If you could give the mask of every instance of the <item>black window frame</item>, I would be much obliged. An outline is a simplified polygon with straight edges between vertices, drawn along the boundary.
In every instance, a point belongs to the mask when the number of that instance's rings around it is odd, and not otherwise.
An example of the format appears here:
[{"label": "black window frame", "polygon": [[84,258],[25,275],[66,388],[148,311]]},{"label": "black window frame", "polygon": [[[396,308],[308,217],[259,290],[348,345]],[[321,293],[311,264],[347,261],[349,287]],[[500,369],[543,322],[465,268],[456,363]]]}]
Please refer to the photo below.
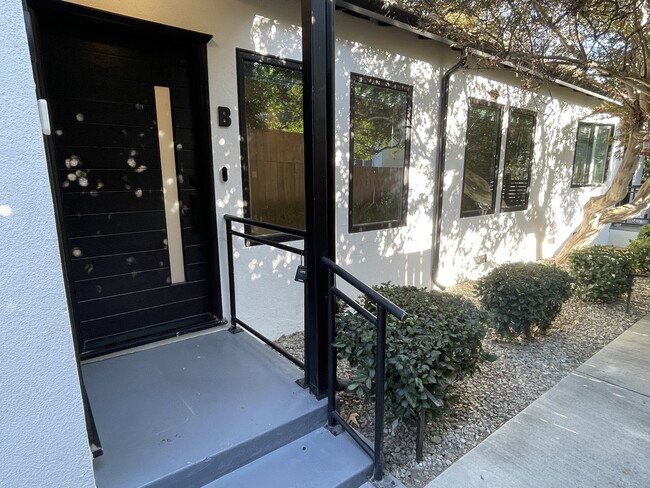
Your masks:
[{"label": "black window frame", "polygon": [[[503,128],[503,116],[504,106],[498,103],[481,99],[470,97],[468,103],[467,127],[465,133],[465,151],[463,159],[463,181],[461,190],[460,218],[490,215],[496,213],[496,199],[499,181],[499,172],[502,152]],[[486,210],[479,209],[462,211],[462,198],[464,194],[466,179],[467,148],[468,144],[469,112],[473,104],[485,106],[497,109],[499,113],[497,139],[496,143],[497,151],[492,177],[494,182],[494,186],[492,192],[492,197],[491,208]]]},{"label": "black window frame", "polygon": [[[244,204],[244,217],[252,219],[250,201],[249,167],[245,101],[245,81],[244,62],[256,62],[284,68],[292,69],[302,73],[303,69],[301,61],[267,54],[263,54],[237,47],[236,52],[237,97],[239,120],[240,158],[242,181],[242,196]],[[260,234],[260,237],[276,242],[296,241],[297,237],[282,233]],[[252,233],[253,226],[245,224],[245,233]],[[255,246],[261,244],[247,239],[246,246]]]},{"label": "black window frame", "polygon": [[[575,140],[573,158],[571,181],[571,188],[594,187],[604,186],[608,178],[609,169],[615,131],[615,124],[608,124],[592,122],[585,122],[579,121],[575,133]],[[599,183],[587,183],[583,184],[574,182],[574,178],[576,174],[576,165],[578,141],[578,135],[582,126],[586,126],[591,127],[588,144],[589,152],[589,159],[591,159],[591,155],[593,155],[595,127],[610,127],[610,136],[603,174],[603,180]]]},{"label": "black window frame", "polygon": [[[349,186],[348,209],[348,230],[350,234],[355,233],[378,230],[402,227],[406,225],[408,212],[408,178],[410,166],[410,152],[412,125],[413,99],[413,85],[392,81],[357,73],[350,73],[350,83],[349,87],[350,101],[349,144],[349,171],[348,182]],[[353,224],[353,204],[354,200],[353,187],[354,152],[354,119],[355,109],[354,86],[357,82],[405,92],[407,96],[405,135],[404,160],[401,210],[399,219],[365,224]]]},{"label": "black window frame", "polygon": [[[511,107],[508,112],[508,127],[506,130],[506,147],[504,153],[504,160],[503,171],[501,175],[502,179],[500,187],[501,189],[501,199],[499,207],[500,212],[509,212],[525,210],[528,208],[532,173],[532,165],[534,157],[535,141],[535,134],[537,127],[537,113],[534,111],[517,107]],[[531,156],[528,165],[528,174],[525,197],[525,204],[520,206],[512,207],[503,207],[503,193],[505,181],[506,167],[506,163],[505,158],[507,153],[508,133],[510,126],[510,118],[512,113],[517,113],[530,116],[533,118],[532,136],[530,144],[530,152]]]}]

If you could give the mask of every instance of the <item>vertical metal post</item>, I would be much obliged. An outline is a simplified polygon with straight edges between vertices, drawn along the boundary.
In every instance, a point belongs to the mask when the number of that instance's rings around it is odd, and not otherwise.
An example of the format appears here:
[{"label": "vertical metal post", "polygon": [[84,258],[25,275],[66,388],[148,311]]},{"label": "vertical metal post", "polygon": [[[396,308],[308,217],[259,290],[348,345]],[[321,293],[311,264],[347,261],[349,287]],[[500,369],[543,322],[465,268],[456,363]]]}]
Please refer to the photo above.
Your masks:
[{"label": "vertical metal post", "polygon": [[309,298],[308,287],[308,282],[303,283],[303,360],[304,364],[302,386],[304,388],[308,388],[310,384],[309,380],[310,376],[309,362],[307,361],[308,353],[308,335],[307,331],[309,322],[309,311],[308,302]]},{"label": "vertical metal post", "polygon": [[327,0],[326,9],[326,80],[327,134],[326,140],[327,146],[327,210],[328,215],[327,224],[327,230],[329,238],[327,242],[329,258],[336,262],[336,227],[335,222],[336,180],[335,139],[336,125],[335,121],[336,115],[335,64],[336,60],[335,35],[335,0]]},{"label": "vertical metal post", "polygon": [[422,406],[419,415],[416,437],[416,462],[422,462],[423,458],[424,434],[425,434],[426,420],[425,410]]},{"label": "vertical metal post", "polygon": [[230,220],[226,220],[227,255],[228,263],[229,296],[231,321],[231,331],[237,328],[235,320],[236,318],[236,304],[235,289],[234,266],[233,251],[232,228],[232,223]]},{"label": "vertical metal post", "polygon": [[376,355],[375,386],[375,428],[374,451],[374,472],[373,477],[375,481],[381,481],[383,478],[383,448],[385,401],[384,391],[385,379],[385,356],[386,334],[386,310],[378,304],[377,305]]},{"label": "vertical metal post", "polygon": [[320,264],[320,258],[324,255],[334,260],[334,154],[333,150],[334,106],[334,0],[302,0],[303,96],[305,164],[306,234],[305,242],[306,264],[308,269],[306,306],[308,319],[305,334],[307,342],[306,359],[310,388],[313,393],[320,396],[327,392],[327,272]]},{"label": "vertical metal post", "polygon": [[335,334],[335,324],[336,302],[332,289],[334,285],[334,274],[332,270],[328,270],[328,370],[328,424],[329,427],[334,427],[335,423],[333,413],[335,409],[336,373],[336,351],[334,346]]},{"label": "vertical metal post", "polygon": [[630,310],[631,299],[633,288],[634,278],[634,274],[630,273],[628,277],[628,284],[627,282],[628,288],[628,292],[626,306],[626,314],[629,314]]},{"label": "vertical metal post", "polygon": [[84,409],[86,428],[91,451],[94,458],[103,455],[103,450],[92,411],[88,397],[79,362],[77,362],[81,391],[83,405]]}]

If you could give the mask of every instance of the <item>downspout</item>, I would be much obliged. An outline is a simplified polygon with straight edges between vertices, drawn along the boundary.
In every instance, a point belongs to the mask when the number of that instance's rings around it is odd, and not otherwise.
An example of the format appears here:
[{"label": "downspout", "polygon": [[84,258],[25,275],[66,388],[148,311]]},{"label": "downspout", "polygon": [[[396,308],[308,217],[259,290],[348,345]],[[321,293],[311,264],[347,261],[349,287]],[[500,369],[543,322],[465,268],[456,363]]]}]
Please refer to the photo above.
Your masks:
[{"label": "downspout", "polygon": [[436,194],[434,214],[432,242],[432,265],[431,276],[433,286],[444,291],[444,286],[438,283],[438,272],[440,260],[440,239],[442,222],[443,198],[445,165],[447,121],[449,94],[449,85],[451,76],[458,70],[466,65],[468,55],[467,51],[464,47],[461,51],[461,59],[444,74],[441,83],[440,108],[438,130],[438,144],[437,165],[435,177],[436,181]]}]

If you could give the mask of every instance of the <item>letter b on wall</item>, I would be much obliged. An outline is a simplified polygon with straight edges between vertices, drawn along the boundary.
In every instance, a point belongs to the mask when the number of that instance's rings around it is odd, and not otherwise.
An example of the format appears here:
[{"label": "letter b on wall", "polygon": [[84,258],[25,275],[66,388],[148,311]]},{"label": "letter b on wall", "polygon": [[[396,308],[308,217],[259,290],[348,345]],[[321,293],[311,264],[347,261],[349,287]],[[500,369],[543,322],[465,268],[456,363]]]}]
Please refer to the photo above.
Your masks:
[{"label": "letter b on wall", "polygon": [[231,111],[228,107],[218,106],[218,125],[221,127],[229,127],[231,124]]}]

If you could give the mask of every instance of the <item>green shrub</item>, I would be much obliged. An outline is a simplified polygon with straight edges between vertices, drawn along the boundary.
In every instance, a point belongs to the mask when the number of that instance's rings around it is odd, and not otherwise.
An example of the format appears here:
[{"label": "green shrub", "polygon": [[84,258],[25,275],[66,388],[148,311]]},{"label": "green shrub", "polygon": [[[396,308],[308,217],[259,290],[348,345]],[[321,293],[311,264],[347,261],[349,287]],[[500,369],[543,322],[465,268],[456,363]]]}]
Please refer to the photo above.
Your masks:
[{"label": "green shrub", "polygon": [[650,239],[650,224],[646,224],[640,228],[637,238],[638,239]]},{"label": "green shrub", "polygon": [[500,335],[509,337],[525,334],[527,338],[531,339],[534,327],[545,333],[551,326],[553,321],[560,311],[563,304],[571,295],[571,276],[557,266],[534,263],[509,263],[497,267],[476,282],[475,290],[484,309],[489,313],[490,323]]},{"label": "green shrub", "polygon": [[612,302],[616,300],[627,290],[629,277],[632,272],[632,264],[627,250],[608,246],[592,246],[572,251],[569,257],[570,268],[575,284],[575,293],[582,298],[595,301]]},{"label": "green shrub", "polygon": [[[389,314],[387,323],[386,358],[386,389],[385,394],[387,414],[395,426],[400,419],[417,419],[422,408],[427,414],[453,400],[453,385],[460,378],[475,371],[482,352],[482,340],[486,334],[482,322],[485,315],[469,301],[458,296],[405,286],[395,286],[388,283],[374,289],[405,310],[410,315],[401,323]],[[337,337],[335,343],[341,357],[346,358],[355,371],[355,377],[348,389],[356,392],[357,396],[374,398],[375,354],[375,327],[353,310],[347,308],[338,315]],[[358,302],[374,313],[374,305],[362,296]]]},{"label": "green shrub", "polygon": [[650,236],[647,238],[638,238],[630,242],[627,248],[633,269],[635,273],[644,274],[650,274]]}]

